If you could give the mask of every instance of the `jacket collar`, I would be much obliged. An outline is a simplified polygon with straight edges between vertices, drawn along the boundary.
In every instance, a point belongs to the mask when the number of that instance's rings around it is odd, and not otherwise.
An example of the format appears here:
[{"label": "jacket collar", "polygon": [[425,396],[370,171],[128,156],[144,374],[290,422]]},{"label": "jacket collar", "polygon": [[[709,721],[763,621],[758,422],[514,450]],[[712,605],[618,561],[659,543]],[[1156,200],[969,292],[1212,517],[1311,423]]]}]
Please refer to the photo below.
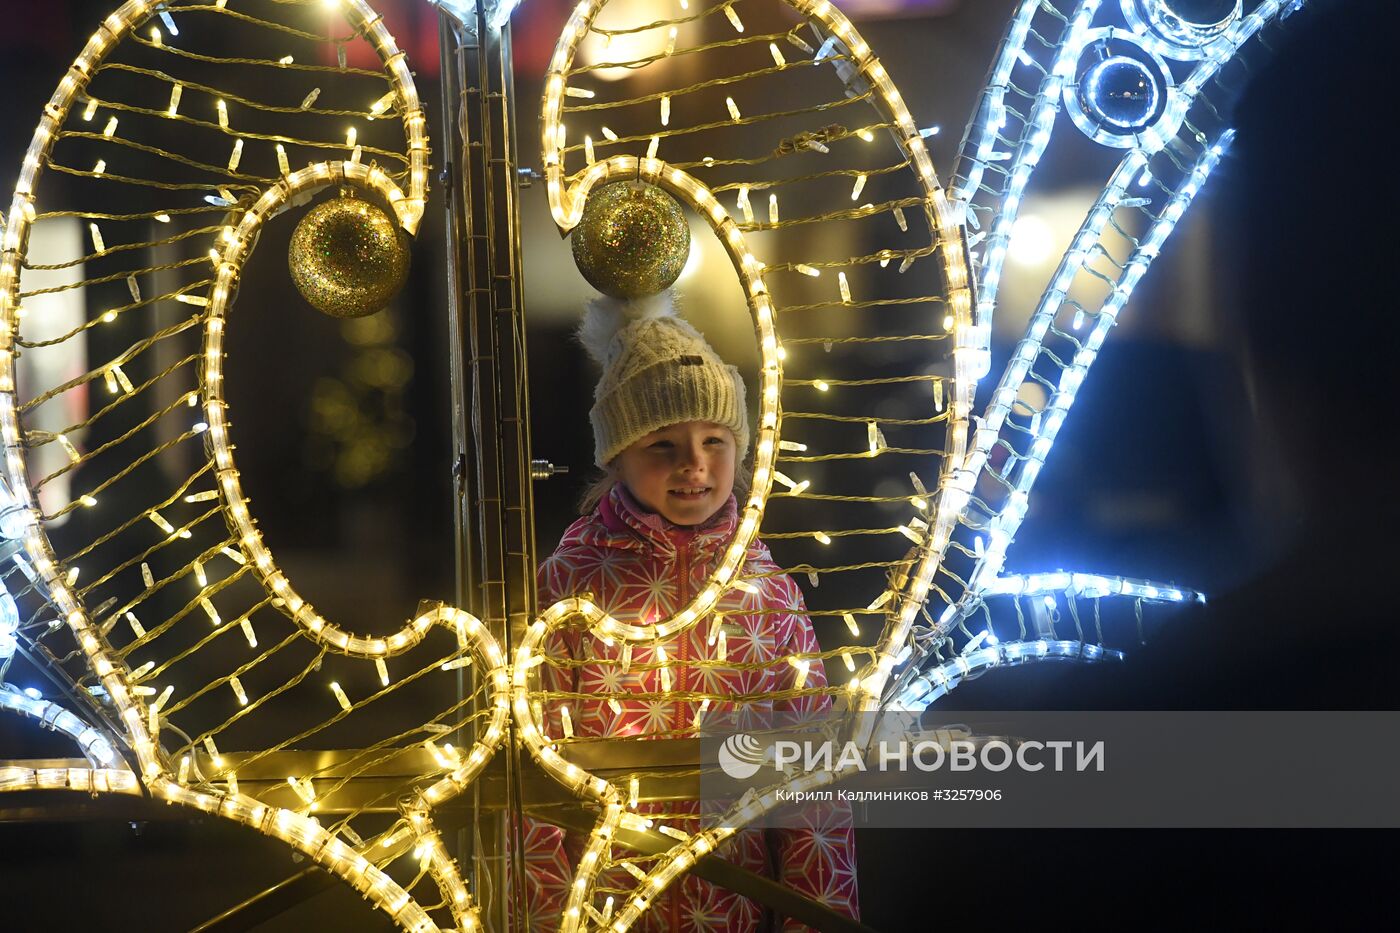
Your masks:
[{"label": "jacket collar", "polygon": [[738,511],[736,498],[731,494],[721,508],[706,522],[699,526],[682,526],[674,524],[658,513],[648,511],[637,501],[623,483],[617,482],[599,504],[598,514],[605,527],[614,534],[629,535],[663,551],[675,551],[686,545],[704,552],[713,551],[730,540],[738,526]]}]

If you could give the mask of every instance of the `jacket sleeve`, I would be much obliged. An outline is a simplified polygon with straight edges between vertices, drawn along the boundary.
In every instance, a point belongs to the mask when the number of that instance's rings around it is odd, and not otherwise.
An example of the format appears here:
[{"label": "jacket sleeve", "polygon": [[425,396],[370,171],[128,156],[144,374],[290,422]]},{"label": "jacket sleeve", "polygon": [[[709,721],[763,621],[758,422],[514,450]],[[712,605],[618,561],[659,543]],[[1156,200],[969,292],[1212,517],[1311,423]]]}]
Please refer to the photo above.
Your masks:
[{"label": "jacket sleeve", "polygon": [[[849,803],[837,800],[809,805],[794,815],[805,825],[801,828],[770,829],[766,831],[769,847],[773,854],[779,883],[851,917],[859,918],[854,834]],[[799,654],[816,654],[820,649],[808,617],[801,591],[789,576],[774,578],[786,582],[783,597],[794,610],[788,620],[791,624],[791,634],[780,652],[784,658]],[[820,693],[811,693],[774,704],[780,711],[821,712],[831,708],[830,697]],[[804,688],[822,688],[828,684],[821,659],[811,658]],[[795,688],[799,670],[785,661],[778,673],[778,690],[789,690]],[[795,933],[811,929],[797,921],[784,919],[782,933]]]}]

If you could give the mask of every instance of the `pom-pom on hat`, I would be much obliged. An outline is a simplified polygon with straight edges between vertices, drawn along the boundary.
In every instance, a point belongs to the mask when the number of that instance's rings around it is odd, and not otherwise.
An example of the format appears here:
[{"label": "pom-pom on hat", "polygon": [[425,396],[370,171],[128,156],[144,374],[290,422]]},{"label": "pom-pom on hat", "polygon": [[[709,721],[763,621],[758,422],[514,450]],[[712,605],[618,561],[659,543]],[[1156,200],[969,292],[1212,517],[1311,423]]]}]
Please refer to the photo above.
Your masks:
[{"label": "pom-pom on hat", "polygon": [[686,421],[708,421],[728,427],[735,436],[738,462],[747,454],[749,435],[744,382],[737,368],[724,362],[699,332],[679,316],[670,290],[657,295],[627,301],[602,296],[589,303],[577,335],[584,348],[603,368],[590,414],[595,438],[595,462],[603,468],[635,441],[663,427]]}]

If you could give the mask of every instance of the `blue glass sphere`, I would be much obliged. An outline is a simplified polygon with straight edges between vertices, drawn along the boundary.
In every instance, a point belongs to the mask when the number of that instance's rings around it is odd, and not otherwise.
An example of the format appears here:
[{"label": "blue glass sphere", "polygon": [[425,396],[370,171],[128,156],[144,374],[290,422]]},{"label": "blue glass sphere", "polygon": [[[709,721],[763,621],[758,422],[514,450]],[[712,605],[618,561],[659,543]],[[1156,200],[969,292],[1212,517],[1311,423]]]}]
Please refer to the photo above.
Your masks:
[{"label": "blue glass sphere", "polygon": [[1095,121],[1121,131],[1134,131],[1146,128],[1157,114],[1161,93],[1157,76],[1142,62],[1125,56],[1112,56],[1096,63],[1082,76],[1080,83],[1080,101],[1086,113]]},{"label": "blue glass sphere", "polygon": [[1174,15],[1185,23],[1197,26],[1210,26],[1228,19],[1234,11],[1237,4],[1235,0],[1165,0],[1159,4],[1167,12]]}]

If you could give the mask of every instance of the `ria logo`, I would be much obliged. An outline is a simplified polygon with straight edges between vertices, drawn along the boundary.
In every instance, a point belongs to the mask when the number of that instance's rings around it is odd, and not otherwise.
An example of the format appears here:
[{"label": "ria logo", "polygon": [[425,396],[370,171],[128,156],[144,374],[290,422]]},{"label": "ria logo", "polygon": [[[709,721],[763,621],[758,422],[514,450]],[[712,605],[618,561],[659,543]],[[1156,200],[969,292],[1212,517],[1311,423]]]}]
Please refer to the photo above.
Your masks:
[{"label": "ria logo", "polygon": [[722,770],[731,778],[737,780],[745,780],[754,776],[767,758],[765,746],[752,736],[744,733],[737,733],[726,738],[718,750],[717,757]]}]

